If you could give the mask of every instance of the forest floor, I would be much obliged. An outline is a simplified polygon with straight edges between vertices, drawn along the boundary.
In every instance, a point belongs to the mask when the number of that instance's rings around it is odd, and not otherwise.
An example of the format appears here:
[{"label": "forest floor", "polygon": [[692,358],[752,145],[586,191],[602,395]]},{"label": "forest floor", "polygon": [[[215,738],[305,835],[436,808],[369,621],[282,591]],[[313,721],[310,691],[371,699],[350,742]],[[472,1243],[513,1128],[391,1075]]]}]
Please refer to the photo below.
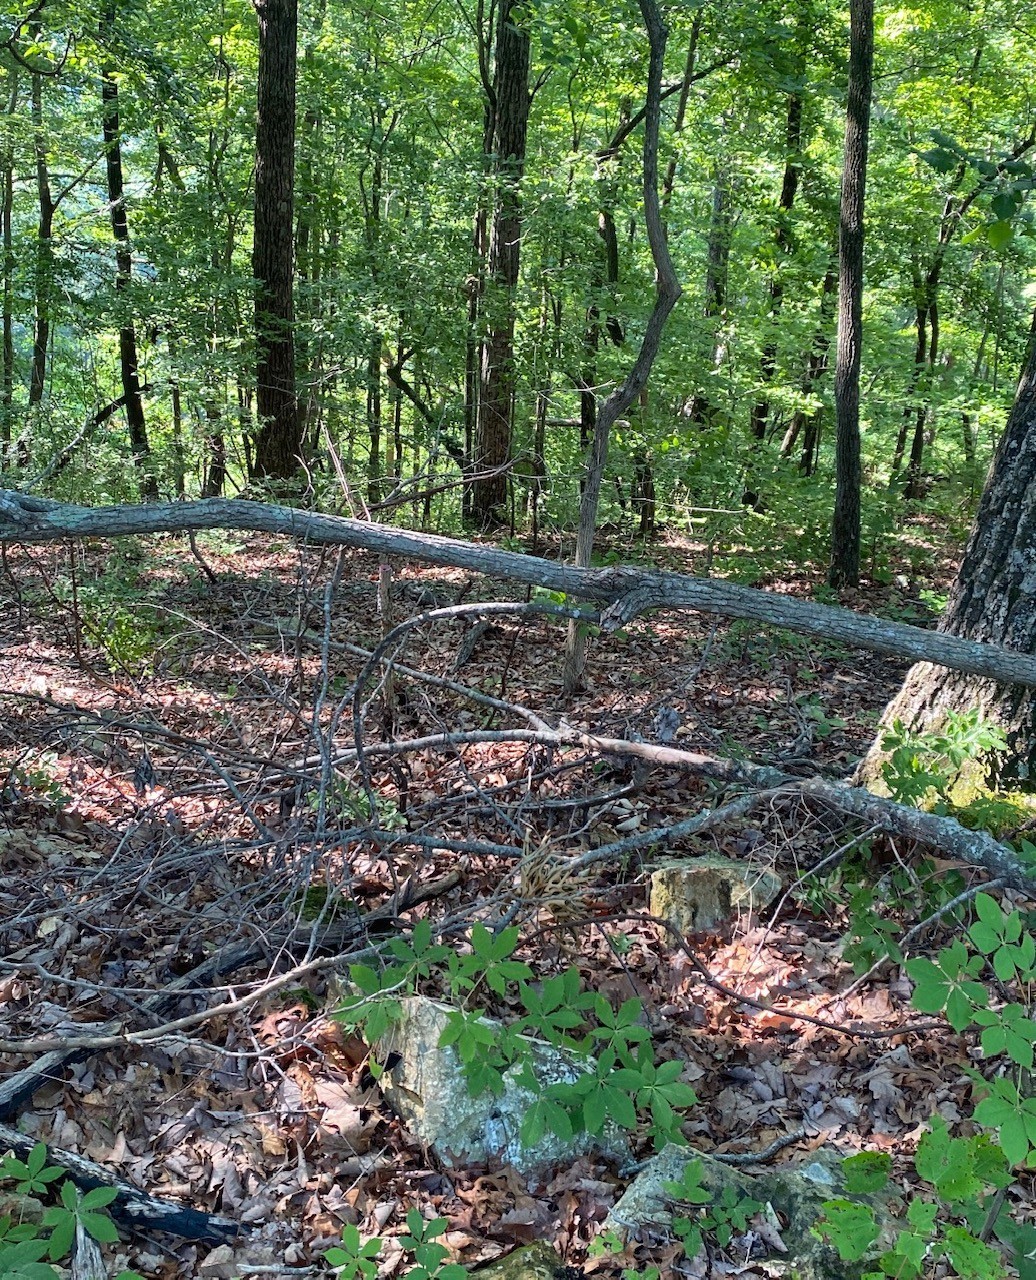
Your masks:
[{"label": "forest floor", "polygon": [[[368,800],[350,765],[321,775],[321,761],[354,743],[350,690],[364,660],[341,646],[373,647],[382,638],[376,558],[306,549],[264,538],[207,536],[157,539],[114,553],[102,545],[9,551],[0,584],[0,1037],[64,1038],[108,1022],[136,1030],[154,1025],[141,1004],[228,944],[267,942],[267,956],[205,990],[187,990],[162,1012],[170,1020],[243,996],[300,957],[276,941],[343,886],[364,911],[386,901],[394,884],[460,872],[449,894],[417,910],[433,923],[496,919],[518,892],[515,863],[533,846],[574,854],[723,802],[704,780],[583,752],[490,741],[370,759],[379,828],[426,835],[423,847],[334,835],[363,825]],[[322,1256],[348,1222],[383,1240],[381,1275],[402,1274],[406,1209],[448,1219],[444,1244],[468,1266],[531,1240],[550,1240],[575,1271],[610,1276],[651,1261],[667,1275],[756,1274],[734,1248],[680,1263],[665,1242],[631,1243],[623,1258],[588,1258],[587,1248],[625,1182],[605,1160],[584,1157],[531,1190],[510,1168],[445,1169],[404,1131],[364,1072],[362,1047],[325,1012],[327,969],[319,967],[259,1003],[81,1060],[40,1085],[9,1123],[55,1147],[82,1153],[149,1191],[247,1224],[249,1239],[230,1259],[194,1242],[135,1233],[115,1261],[156,1277],[323,1273]],[[755,1151],[803,1125],[808,1135],[775,1158],[797,1164],[819,1147],[887,1152],[904,1187],[919,1134],[935,1111],[953,1125],[971,1113],[970,1040],[949,1030],[911,1036],[910,985],[897,966],[882,967],[854,993],[843,943],[863,885],[905,928],[926,914],[926,876],[970,883],[974,872],[935,861],[882,838],[862,842],[822,878],[808,870],[861,831],[789,798],[681,848],[717,851],[772,866],[794,887],[775,912],[693,940],[696,958],[717,985],[840,1025],[866,1022],[876,1033],[865,1039],[745,1004],[712,986],[647,916],[644,866],[599,864],[574,890],[569,908],[526,902],[520,955],[542,978],[571,965],[614,1003],[640,997],[659,1061],[677,1059],[699,1098],[683,1129],[696,1148],[723,1153]],[[559,680],[563,624],[541,618],[447,621],[413,631],[401,660],[419,669],[605,736],[655,740],[662,727],[681,747],[842,779],[872,739],[878,715],[903,678],[905,663],[686,613],[638,621],[623,635],[591,640],[588,692],[564,704]],[[368,743],[502,727],[508,719],[449,690],[397,675],[392,717],[374,681],[363,729]],[[393,582],[393,622],[438,605],[507,596],[506,589],[452,572],[405,567]],[[920,591],[944,589],[950,564],[932,582],[899,577],[858,592],[851,606],[908,621],[931,619]],[[693,568],[697,549],[672,536],[651,550],[665,568]],[[807,597],[811,580],[802,572],[760,584]],[[23,1071],[37,1055],[4,1055],[4,1073]],[[929,949],[950,935],[936,926],[923,939]]]}]

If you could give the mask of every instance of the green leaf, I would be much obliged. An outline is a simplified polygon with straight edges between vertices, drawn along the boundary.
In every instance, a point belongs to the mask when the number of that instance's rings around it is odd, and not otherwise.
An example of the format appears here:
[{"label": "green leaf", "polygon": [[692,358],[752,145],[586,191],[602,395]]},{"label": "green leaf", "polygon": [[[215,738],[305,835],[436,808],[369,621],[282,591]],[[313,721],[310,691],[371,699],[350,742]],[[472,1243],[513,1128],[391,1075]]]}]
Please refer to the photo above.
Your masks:
[{"label": "green leaf", "polygon": [[85,1210],[95,1210],[111,1204],[118,1196],[117,1188],[106,1186],[100,1186],[85,1193],[80,1202],[80,1209]]},{"label": "green leaf", "polygon": [[986,237],[991,247],[998,251],[1004,249],[1014,236],[1014,228],[1012,222],[998,221],[987,226],[986,231]]},{"label": "green leaf", "polygon": [[96,1240],[102,1243],[116,1243],[119,1239],[119,1233],[112,1219],[103,1214],[80,1211],[79,1219],[85,1231]]},{"label": "green leaf", "polygon": [[842,1167],[846,1189],[850,1193],[855,1195],[872,1193],[882,1189],[888,1181],[892,1166],[892,1159],[887,1153],[869,1152],[864,1151],[844,1160]]},{"label": "green leaf", "polygon": [[1002,1259],[998,1251],[978,1239],[963,1228],[951,1225],[946,1228],[946,1250],[956,1272],[963,1280],[995,1280],[1005,1274]]},{"label": "green leaf", "polygon": [[938,1212],[938,1205],[930,1201],[915,1198],[910,1201],[907,1212],[907,1219],[917,1232],[925,1236],[931,1235],[935,1228],[935,1222]]},{"label": "green leaf", "polygon": [[826,1202],[823,1206],[825,1217],[818,1224],[818,1230],[834,1246],[842,1262],[855,1262],[862,1258],[877,1240],[880,1233],[871,1207],[840,1199]]},{"label": "green leaf", "polygon": [[1014,192],[1003,191],[994,196],[990,203],[991,210],[998,220],[1009,221],[1017,210],[1020,201]]},{"label": "green leaf", "polygon": [[976,895],[974,902],[976,913],[980,920],[992,928],[999,934],[1003,932],[1004,916],[999,903],[989,894],[983,892]]},{"label": "green leaf", "polygon": [[49,1256],[53,1261],[64,1257],[70,1252],[75,1233],[75,1215],[68,1213],[64,1213],[59,1209],[49,1211],[61,1216],[55,1220],[48,1221],[48,1214],[44,1215],[43,1224],[53,1226],[48,1248]]},{"label": "green leaf", "polygon": [[958,1202],[977,1196],[982,1189],[982,1184],[975,1172],[974,1148],[972,1142],[966,1139],[951,1138],[941,1117],[935,1116],[932,1121],[932,1127],[920,1140],[915,1158],[915,1165],[918,1175],[933,1184],[941,1197],[947,1200]]},{"label": "green leaf", "polygon": [[951,152],[941,148],[934,148],[918,153],[921,158],[939,173],[950,173],[959,163],[956,156]]}]

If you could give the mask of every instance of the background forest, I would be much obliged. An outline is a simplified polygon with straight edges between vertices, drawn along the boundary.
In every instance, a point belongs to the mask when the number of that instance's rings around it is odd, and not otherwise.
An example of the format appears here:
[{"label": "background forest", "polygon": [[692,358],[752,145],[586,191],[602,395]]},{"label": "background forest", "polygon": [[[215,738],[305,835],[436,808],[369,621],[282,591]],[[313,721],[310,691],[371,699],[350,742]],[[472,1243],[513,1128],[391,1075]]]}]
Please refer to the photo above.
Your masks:
[{"label": "background forest", "polygon": [[[639,137],[647,53],[641,25],[627,8],[531,3],[513,19],[485,5],[302,6],[297,29],[297,120],[288,116],[292,0],[260,5],[269,62],[266,147],[271,172],[294,150],[295,224],[283,189],[272,194],[274,255],[295,254],[287,314],[299,403],[296,431],[318,492],[335,486],[335,457],[368,502],[414,492],[413,515],[442,529],[457,525],[462,492],[443,483],[476,459],[513,463],[510,474],[467,487],[466,514],[522,522],[535,501],[542,519],[571,525],[596,399],[627,370],[650,310],[654,271],[643,226]],[[257,450],[254,216],[259,22],[249,4],[121,4],[101,14],[55,0],[7,17],[0,152],[4,201],[4,369],[0,425],[11,479],[42,476],[58,495],[101,502],[147,493],[236,494],[257,474],[285,475],[294,465]],[[847,46],[844,11],[813,1],[796,5],[723,3],[673,8],[664,83],[660,192],[676,273],[684,289],[646,393],[614,432],[602,519],[652,516],[725,534],[714,512],[761,493],[773,516],[759,542],[797,535],[812,552],[828,534],[833,450],[831,372]],[[865,540],[872,550],[907,496],[975,494],[1001,428],[1023,349],[1031,268],[1032,37],[1014,4],[919,3],[878,13],[868,198],[863,387]],[[481,372],[486,345],[507,340],[513,318],[513,366],[502,389]],[[479,396],[497,397],[504,445],[480,436]],[[513,231],[509,264],[493,257],[497,222],[511,216]]]}]

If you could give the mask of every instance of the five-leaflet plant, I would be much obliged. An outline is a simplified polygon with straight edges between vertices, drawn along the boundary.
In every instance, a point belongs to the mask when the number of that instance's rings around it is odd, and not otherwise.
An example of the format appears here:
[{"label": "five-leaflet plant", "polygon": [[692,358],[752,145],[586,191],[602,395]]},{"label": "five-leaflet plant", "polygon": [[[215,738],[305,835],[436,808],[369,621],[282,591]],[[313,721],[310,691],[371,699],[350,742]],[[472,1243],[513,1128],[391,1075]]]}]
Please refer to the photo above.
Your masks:
[{"label": "five-leaflet plant", "polygon": [[[414,1265],[402,1274],[402,1280],[465,1280],[468,1274],[466,1268],[458,1264],[445,1262],[450,1251],[437,1240],[447,1230],[448,1220],[440,1217],[427,1221],[416,1207],[411,1207],[406,1214],[407,1233],[398,1238],[401,1246],[413,1256]],[[342,1244],[326,1251],[324,1257],[336,1274],[337,1280],[374,1280],[378,1272],[378,1256],[383,1242],[379,1236],[363,1241],[357,1226],[346,1224],[342,1230]]]},{"label": "five-leaflet plant", "polygon": [[[52,1264],[70,1256],[78,1228],[100,1243],[115,1243],[119,1240],[118,1232],[106,1209],[117,1198],[116,1188],[104,1186],[83,1192],[66,1177],[64,1168],[48,1164],[46,1144],[37,1143],[23,1160],[10,1152],[0,1160],[0,1183],[13,1182],[16,1194],[42,1198],[57,1189],[58,1201],[45,1209],[40,1223],[14,1221],[11,1215],[0,1216],[0,1277],[4,1280],[55,1280],[58,1274]],[[122,1271],[115,1280],[143,1280],[136,1272]]]},{"label": "five-leaflet plant", "polygon": [[[600,1136],[609,1124],[632,1131],[642,1115],[657,1145],[682,1141],[680,1112],[697,1102],[693,1089],[679,1078],[684,1068],[681,1062],[656,1063],[640,999],[629,998],[616,1010],[601,994],[586,991],[574,968],[536,982],[531,967],[514,957],[520,932],[512,926],[494,934],[481,923],[472,928],[468,948],[464,951],[434,943],[428,922],[419,922],[410,940],[394,938],[388,948],[394,960],[380,971],[362,963],[350,967],[355,992],[344,1000],[336,1016],[353,1025],[362,1025],[368,1041],[374,1044],[401,1013],[400,995],[414,991],[434,975],[459,1005],[447,1011],[440,1044],[455,1050],[472,1095],[503,1093],[506,1073],[534,1096],[521,1122],[520,1139],[531,1146],[549,1132],[567,1141],[577,1130]],[[573,1078],[543,1086],[535,1074],[533,1037],[568,1052]],[[498,996],[516,997],[524,1012],[506,1025],[488,1020],[476,997],[484,987]]]},{"label": "five-leaflet plant", "polygon": [[883,734],[881,747],[888,755],[882,766],[882,776],[892,798],[899,803],[922,807],[934,791],[937,803],[948,804],[949,780],[955,776],[965,762],[1004,748],[1006,741],[1002,730],[983,721],[978,710],[963,713],[950,712],[940,732],[918,733],[908,729],[898,720]]},{"label": "five-leaflet plant", "polygon": [[[968,1071],[981,1098],[975,1110],[976,1121],[998,1131],[1004,1154],[1012,1165],[1032,1164],[1036,1145],[1036,1098],[1031,1097],[1027,1077],[1033,1066],[1036,1025],[1030,993],[1036,977],[1036,940],[1024,929],[1019,911],[1005,912],[991,895],[980,893],[975,899],[976,920],[967,929],[971,949],[959,938],[940,950],[934,960],[920,956],[907,962],[907,973],[915,982],[913,1005],[925,1013],[943,1013],[957,1032],[972,1026],[981,1028],[981,1044],[986,1057],[1007,1057],[1009,1070],[988,1081],[974,1069]],[[987,983],[979,980],[989,965],[1004,994],[994,1001]]]},{"label": "five-leaflet plant", "polygon": [[762,1204],[739,1192],[732,1184],[725,1185],[718,1193],[706,1187],[702,1181],[703,1165],[701,1159],[691,1159],[684,1165],[680,1182],[666,1182],[662,1188],[678,1208],[671,1227],[674,1233],[682,1242],[686,1256],[690,1261],[698,1256],[709,1240],[726,1249],[735,1233],[744,1233],[751,1218],[763,1208]]},{"label": "five-leaflet plant", "polygon": [[870,1196],[885,1189],[891,1169],[891,1159],[883,1153],[863,1152],[842,1162],[846,1196],[826,1201],[814,1232],[832,1246],[843,1263],[857,1264],[866,1258],[863,1280],[919,1280],[933,1264],[944,1259],[950,1273],[971,1280],[998,1280],[1006,1274],[1002,1255],[983,1238],[1001,1225],[1001,1190],[1013,1181],[1001,1149],[983,1134],[965,1138],[951,1137],[942,1118],[937,1116],[919,1143],[914,1161],[917,1178],[931,1190],[931,1195],[909,1197],[902,1225],[880,1250],[882,1230],[873,1207],[865,1201],[847,1196]]}]

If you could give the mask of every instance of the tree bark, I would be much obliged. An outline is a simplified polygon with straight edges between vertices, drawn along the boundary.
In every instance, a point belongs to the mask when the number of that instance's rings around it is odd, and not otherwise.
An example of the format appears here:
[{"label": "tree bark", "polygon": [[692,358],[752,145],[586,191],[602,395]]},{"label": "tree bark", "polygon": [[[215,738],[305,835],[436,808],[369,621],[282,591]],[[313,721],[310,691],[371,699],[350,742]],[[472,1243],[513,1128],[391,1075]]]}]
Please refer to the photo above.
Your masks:
[{"label": "tree bark", "polygon": [[53,226],[55,206],[50,184],[43,114],[42,90],[43,76],[34,72],[31,78],[31,114],[39,212],[35,269],[33,345],[28,398],[29,411],[42,402],[46,384],[46,368],[49,345],[53,280]]},{"label": "tree bark", "polygon": [[[145,419],[138,364],[136,333],[129,300],[124,297],[132,282],[132,255],[130,246],[128,220],[124,191],[119,112],[119,91],[114,69],[106,64],[101,72],[103,125],[108,195],[112,230],[116,251],[116,295],[122,297],[124,312],[120,317],[119,340],[121,379],[131,451],[138,474],[141,494],[147,501],[158,498],[157,482],[151,470],[151,454]],[[114,10],[109,8],[106,25],[114,22]]]},{"label": "tree bark", "polygon": [[[1036,650],[1036,448],[1036,316],[1012,411],[989,473],[973,529],[939,628],[939,633],[1002,646],[1028,655]],[[883,757],[880,747],[883,730],[897,720],[916,732],[940,731],[951,712],[979,711],[983,719],[1004,730],[1008,748],[998,758],[985,762],[994,785],[1032,790],[1036,776],[1036,698],[1025,688],[987,679],[976,679],[921,663],[910,670],[901,690],[886,709],[876,741],[857,774],[861,781],[872,786],[879,780]]]},{"label": "tree bark", "polygon": [[296,89],[297,0],[253,0],[259,26],[253,264],[256,283],[255,326],[257,348],[256,371],[256,405],[259,424],[252,470],[255,478],[290,479],[299,468],[302,442],[302,426],[296,387],[293,281],[294,263],[294,164]]},{"label": "tree bark", "polygon": [[494,578],[525,583],[609,606],[604,628],[616,629],[641,613],[655,609],[692,610],[725,617],[742,618],[872,651],[930,661],[978,676],[1036,688],[1036,657],[973,641],[719,580],[627,567],[593,570],[461,541],[335,516],[323,515],[272,504],[225,499],[89,508],[0,489],[0,542],[41,543],[81,537],[112,537],[218,528],[257,531],[299,538],[308,542],[351,547],[484,574]]},{"label": "tree bark", "polygon": [[[819,323],[813,339],[801,385],[802,395],[808,396],[816,393],[818,385],[828,368],[828,356],[831,344],[830,328],[837,282],[835,262],[837,255],[833,254],[821,288]],[[823,413],[822,407],[809,412],[798,408],[793,415],[781,447],[781,456],[790,456],[801,433],[802,439],[799,468],[803,475],[810,476],[815,471]]]},{"label": "tree bark", "polygon": [[911,266],[911,277],[915,306],[915,355],[911,373],[907,399],[902,415],[896,441],[891,467],[893,477],[900,471],[905,451],[910,424],[919,412],[922,427],[926,410],[916,402],[927,359],[928,349],[928,309],[923,290],[924,288],[919,266],[915,256]]},{"label": "tree bark", "polygon": [[483,300],[488,327],[482,353],[480,384],[472,461],[471,516],[484,529],[502,521],[507,492],[506,468],[512,445],[515,384],[514,338],[515,322],[515,292],[519,277],[522,212],[520,186],[524,168],[531,96],[529,90],[530,38],[517,0],[501,0],[496,38],[493,90],[493,150],[496,156],[496,196],[489,242],[489,281]]},{"label": "tree bark", "polygon": [[836,494],[832,528],[832,558],[827,581],[834,589],[858,585],[860,565],[861,485],[861,453],[859,419],[860,397],[859,386],[862,340],[862,304],[864,273],[864,212],[873,67],[874,21],[874,0],[850,0],[850,48],[848,101],[840,209],[839,262],[839,314],[835,392],[836,416]]},{"label": "tree bark", "polygon": [[[14,279],[15,261],[13,235],[14,186],[15,165],[13,144],[8,143],[2,157],[2,211],[0,215],[0,237],[2,241],[3,271],[2,387],[0,391],[0,471],[9,465],[9,448],[12,436],[14,401]],[[19,75],[15,70],[11,75],[11,87],[7,115],[13,117],[18,106],[19,92]]]},{"label": "tree bark", "polygon": [[[725,306],[730,254],[731,224],[730,211],[731,187],[729,174],[723,165],[717,165],[713,186],[712,212],[709,231],[707,269],[703,315],[705,319],[714,321],[709,372],[717,371],[725,358],[725,341],[723,336],[721,320]],[[699,391],[692,397],[688,415],[693,424],[704,427],[710,424],[713,408],[708,391]]]}]

